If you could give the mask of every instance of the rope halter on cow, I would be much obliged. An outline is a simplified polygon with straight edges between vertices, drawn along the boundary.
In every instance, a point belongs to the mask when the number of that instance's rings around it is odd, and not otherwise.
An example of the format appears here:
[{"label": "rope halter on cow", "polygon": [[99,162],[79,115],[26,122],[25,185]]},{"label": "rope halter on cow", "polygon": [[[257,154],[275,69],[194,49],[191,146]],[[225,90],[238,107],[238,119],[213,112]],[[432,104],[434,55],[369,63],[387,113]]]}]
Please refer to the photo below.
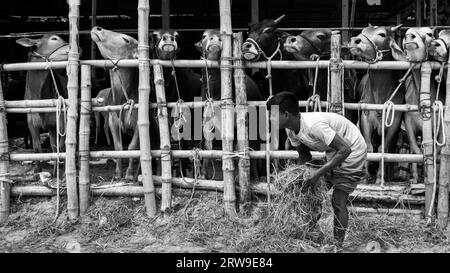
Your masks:
[{"label": "rope halter on cow", "polygon": [[364,58],[364,61],[371,64],[377,63],[377,62],[382,60],[384,57],[385,56],[391,52],[391,49],[388,49],[380,50],[378,47],[369,37],[362,33],[360,33],[371,45],[375,53],[375,54],[374,58],[370,59]]}]

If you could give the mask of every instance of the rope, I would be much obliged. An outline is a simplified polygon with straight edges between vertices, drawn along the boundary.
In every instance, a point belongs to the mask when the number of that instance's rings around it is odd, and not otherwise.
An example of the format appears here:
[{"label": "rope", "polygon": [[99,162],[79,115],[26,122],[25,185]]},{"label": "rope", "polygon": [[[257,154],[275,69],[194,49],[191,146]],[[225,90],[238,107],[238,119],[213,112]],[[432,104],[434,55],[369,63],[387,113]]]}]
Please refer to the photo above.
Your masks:
[{"label": "rope", "polygon": [[319,66],[320,56],[316,54],[312,54],[311,57],[310,57],[312,61],[316,61],[315,73],[314,77],[313,86],[313,92],[312,96],[307,99],[306,103],[306,112],[309,112],[309,105],[312,104],[312,111],[315,112],[321,112],[321,106],[320,95],[316,94],[317,84],[318,75],[319,71]]},{"label": "rope", "polygon": [[190,158],[193,162],[194,166],[194,183],[187,181],[183,175],[181,168],[180,171],[183,181],[189,184],[192,184],[192,191],[189,199],[184,208],[184,213],[186,220],[189,220],[189,216],[187,214],[187,209],[189,206],[193,198],[195,191],[196,184],[198,183],[198,175],[199,177],[201,171],[200,170],[201,159],[200,152],[199,154],[200,149],[197,148],[193,149],[194,153],[194,157]]}]

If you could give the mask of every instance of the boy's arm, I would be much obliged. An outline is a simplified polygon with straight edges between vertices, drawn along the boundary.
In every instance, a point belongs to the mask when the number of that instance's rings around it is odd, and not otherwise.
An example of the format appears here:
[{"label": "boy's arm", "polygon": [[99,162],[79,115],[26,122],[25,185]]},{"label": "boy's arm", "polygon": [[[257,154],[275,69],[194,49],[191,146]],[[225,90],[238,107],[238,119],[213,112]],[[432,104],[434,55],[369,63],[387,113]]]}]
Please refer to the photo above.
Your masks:
[{"label": "boy's arm", "polygon": [[302,143],[300,145],[296,146],[296,149],[299,155],[298,163],[300,164],[304,164],[312,160],[312,156],[310,152],[310,150],[307,146]]},{"label": "boy's arm", "polygon": [[314,187],[318,181],[320,177],[329,171],[341,164],[351,153],[351,147],[338,135],[336,133],[333,139],[329,146],[331,148],[336,151],[333,157],[324,165],[319,169],[314,174],[307,182],[308,185]]}]

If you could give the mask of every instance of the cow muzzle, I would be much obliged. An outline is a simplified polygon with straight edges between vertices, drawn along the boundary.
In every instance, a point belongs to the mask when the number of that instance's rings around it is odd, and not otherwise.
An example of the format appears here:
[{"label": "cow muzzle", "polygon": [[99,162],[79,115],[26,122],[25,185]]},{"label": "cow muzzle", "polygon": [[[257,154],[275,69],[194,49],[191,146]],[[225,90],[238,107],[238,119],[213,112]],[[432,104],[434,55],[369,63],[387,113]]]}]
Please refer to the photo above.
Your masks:
[{"label": "cow muzzle", "polygon": [[404,38],[403,43],[403,48],[405,52],[406,59],[411,62],[419,62],[426,61],[428,56],[427,47],[421,37],[417,35],[408,35]]},{"label": "cow muzzle", "polygon": [[254,61],[258,59],[260,54],[257,48],[256,47],[252,42],[247,41],[243,43],[242,47],[242,51],[244,59],[248,61]]}]

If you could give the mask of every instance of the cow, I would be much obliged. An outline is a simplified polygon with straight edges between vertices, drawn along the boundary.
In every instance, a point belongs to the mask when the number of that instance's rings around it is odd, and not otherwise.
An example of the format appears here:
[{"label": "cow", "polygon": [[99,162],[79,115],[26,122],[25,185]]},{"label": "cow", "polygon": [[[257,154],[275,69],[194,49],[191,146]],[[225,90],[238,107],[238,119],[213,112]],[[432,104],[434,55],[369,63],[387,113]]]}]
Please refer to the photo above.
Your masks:
[{"label": "cow", "polygon": [[[286,38],[283,46],[286,51],[292,53],[292,54],[296,60],[306,61],[317,60],[329,60],[330,58],[331,36],[332,34],[330,29],[318,29],[316,30],[306,30],[295,36],[290,36]],[[316,76],[316,68],[308,69],[307,77],[308,79],[308,84],[312,89],[313,92],[307,95],[312,99],[314,99],[313,95],[318,95],[320,99],[325,100],[327,99],[328,86],[328,75],[327,70],[319,69]],[[345,88],[344,93],[344,102],[354,102],[359,99],[356,95],[355,89],[357,80],[352,70],[345,70],[345,77],[344,84]],[[358,118],[353,114],[356,112],[345,111],[345,116],[356,124]],[[314,86],[316,91],[314,92]]]},{"label": "cow", "polygon": [[[427,61],[431,54],[429,54],[434,39],[433,34],[433,30],[428,27],[415,27],[407,29],[403,41],[403,45],[404,55],[397,58],[399,60],[414,62],[413,63]],[[419,112],[406,112],[404,117],[405,125],[411,151],[416,154],[422,154],[421,150],[417,142],[417,138],[422,131],[423,121],[426,116],[431,119],[431,114],[423,116],[420,110]],[[406,90],[405,96],[406,104],[415,105],[421,105],[420,99],[421,77],[421,73],[420,69],[413,69],[405,82]],[[432,76],[431,78],[430,95],[431,96],[430,105],[431,106],[437,98],[437,85]],[[417,168],[417,164],[412,164],[413,182],[419,182],[419,178]],[[439,94],[439,100],[444,101],[445,91]],[[432,75],[435,77],[437,72],[433,71]],[[438,40],[437,44],[440,44]],[[435,56],[438,58],[441,56]],[[445,85],[441,85],[443,88]]]},{"label": "cow", "polygon": [[[166,102],[172,102],[193,101],[194,97],[200,97],[202,85],[200,75],[196,73],[190,68],[163,67],[163,73],[165,86]],[[172,61],[176,60],[177,55],[180,50],[179,38],[180,36],[176,30],[170,29],[159,29],[152,32],[152,39],[150,44],[151,56],[154,59]],[[184,113],[184,119],[180,118],[176,120],[171,119],[173,127],[171,133],[180,135],[173,135],[173,140],[178,140],[179,149],[196,146],[196,142],[192,138],[193,133],[192,128],[195,121],[187,116],[192,116],[193,111],[184,107],[179,103],[180,108],[172,110],[171,116],[177,115],[177,112]],[[181,167],[187,171],[189,159],[183,159],[179,162],[185,162]],[[180,172],[184,171],[180,167]]]},{"label": "cow", "polygon": [[[99,92],[109,93],[105,101],[105,105],[129,105],[131,109],[118,112],[109,112],[108,119],[109,126],[113,140],[115,150],[119,151],[123,150],[122,133],[126,133],[132,137],[131,141],[128,146],[128,150],[135,150],[138,146],[139,137],[138,133],[137,122],[138,116],[137,109],[133,109],[134,103],[138,103],[138,68],[130,67],[123,68],[114,67],[110,72],[111,87],[106,91]],[[91,38],[96,44],[103,58],[109,60],[138,59],[138,41],[132,37],[124,34],[115,32],[96,26],[91,29]],[[125,175],[125,179],[129,180],[133,180],[133,160],[131,157]],[[121,159],[116,159],[115,178],[122,178],[122,172]]]},{"label": "cow", "polygon": [[[349,46],[351,54],[357,58],[369,63],[374,63],[381,60],[386,61],[392,61],[396,57],[404,55],[401,49],[396,43],[394,39],[394,34],[402,25],[392,27],[380,26],[373,26],[369,24],[358,36],[352,37]],[[405,101],[405,90],[402,85],[394,95],[393,93],[398,85],[398,79],[393,71],[385,70],[370,70],[370,68],[360,81],[357,89],[363,103],[378,104],[383,104],[392,96],[391,101],[395,104],[403,104]],[[374,152],[374,146],[375,136],[381,137],[382,127],[385,123],[381,119],[381,111],[362,111],[360,118],[360,127],[367,145],[367,152]],[[394,115],[391,127],[385,127],[385,143],[384,152],[392,151],[396,142],[394,141],[395,137],[399,131],[403,114],[398,112]],[[377,174],[376,183],[381,183],[381,163]],[[377,151],[381,152],[382,148],[380,144]],[[366,171],[370,170],[367,162],[366,167]]]},{"label": "cow", "polygon": [[[248,37],[242,46],[243,59],[253,62],[256,61],[279,60],[295,60],[293,54],[284,50],[283,45],[285,40],[290,34],[276,29],[284,17],[283,15],[274,20],[270,20],[266,19],[257,23],[249,24]],[[273,90],[274,94],[283,91],[289,91],[294,93],[300,100],[307,99],[312,90],[307,84],[306,74],[303,71],[295,69],[275,69],[271,71]],[[258,71],[252,76],[258,84],[260,90],[266,99],[269,95],[269,80]]]},{"label": "cow", "polygon": [[[95,139],[94,144],[97,146],[99,142],[99,138],[101,131],[100,127],[103,119],[103,132],[105,136],[107,143],[108,147],[112,144],[111,142],[109,124],[109,113],[107,112],[94,112],[95,123],[96,125]],[[106,88],[101,90],[99,90],[101,91],[97,94],[96,99],[100,100],[104,103],[108,98],[109,97],[111,92],[111,88]]]},{"label": "cow", "polygon": [[[65,70],[52,70],[50,66],[50,70],[31,70],[27,72],[26,79],[24,99],[29,100],[52,99],[67,98],[67,76]],[[41,62],[64,61],[68,61],[69,44],[58,35],[47,34],[38,39],[22,38],[15,41],[20,45],[30,49],[29,58],[29,62]],[[59,142],[61,147],[57,147],[57,137],[64,132],[65,124],[64,115],[58,116],[53,113],[29,113],[27,116],[27,122],[32,139],[32,143],[34,152],[38,153],[42,152],[42,148],[40,136],[41,129],[49,132],[51,148],[53,152],[57,152],[57,148],[64,149],[64,137],[61,137]],[[42,167],[42,162],[37,162],[35,170],[40,172]],[[59,123],[60,132],[57,132],[57,123]],[[54,173],[56,173],[57,164],[55,164]]]},{"label": "cow", "polygon": [[[283,46],[285,40],[290,34],[277,29],[285,15],[283,15],[274,20],[270,19],[266,19],[257,23],[249,24],[248,33],[248,37],[242,46],[242,55],[245,60],[252,62],[259,61],[282,60],[295,60],[293,54],[285,50]],[[269,78],[271,78],[272,86],[272,93],[275,94],[284,91],[288,91],[293,93],[301,100],[306,100],[312,92],[312,88],[307,83],[306,73],[298,69],[271,69],[269,75],[267,70],[267,76],[261,71],[255,73],[251,76],[257,83],[260,91],[264,99],[268,98],[270,94],[270,83]],[[286,134],[284,130],[280,130],[279,132],[270,143],[272,150],[277,150],[281,148],[287,149],[289,147]],[[278,165],[278,160],[275,160],[275,165]],[[285,145],[280,145],[282,143]]]},{"label": "cow", "polygon": [[[221,34],[219,30],[208,29],[203,32],[201,40],[195,44],[195,46],[205,60],[220,61],[222,48]],[[210,98],[217,101],[221,100],[221,74],[219,68],[204,68],[202,71],[202,80],[203,84],[202,93],[202,100],[204,101]],[[245,76],[245,83],[248,101],[258,101],[262,100],[262,96],[257,85],[253,79],[246,75]],[[203,128],[205,136],[208,135],[213,135],[212,130],[213,129],[210,125],[214,124],[214,127],[220,127],[220,120],[216,120],[221,117],[214,114],[213,120],[205,123]],[[205,141],[205,148],[212,151],[213,147],[212,138],[207,137]],[[203,161],[202,176],[206,176],[206,172],[209,161],[210,160],[206,159]],[[257,143],[251,142],[253,148],[256,148]],[[257,175],[256,171],[253,167],[254,174]]]}]

